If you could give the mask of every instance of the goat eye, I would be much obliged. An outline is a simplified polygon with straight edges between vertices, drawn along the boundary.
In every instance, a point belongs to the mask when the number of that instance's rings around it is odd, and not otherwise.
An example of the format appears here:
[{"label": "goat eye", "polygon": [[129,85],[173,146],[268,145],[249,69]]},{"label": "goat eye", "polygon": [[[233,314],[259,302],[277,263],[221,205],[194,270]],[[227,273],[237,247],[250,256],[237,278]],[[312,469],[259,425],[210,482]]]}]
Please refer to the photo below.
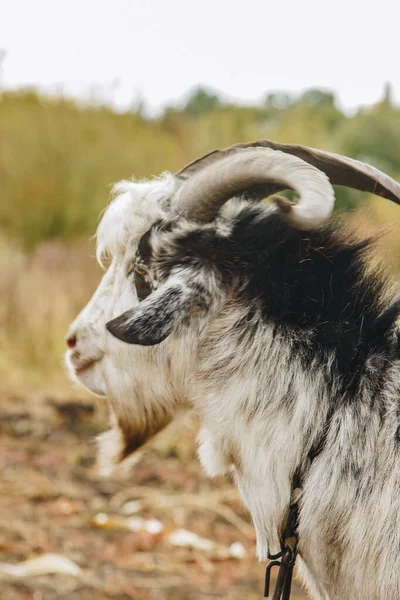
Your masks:
[{"label": "goat eye", "polygon": [[146,270],[140,266],[139,265],[135,265],[134,267],[134,271],[136,275],[143,276],[147,275],[148,274]]}]

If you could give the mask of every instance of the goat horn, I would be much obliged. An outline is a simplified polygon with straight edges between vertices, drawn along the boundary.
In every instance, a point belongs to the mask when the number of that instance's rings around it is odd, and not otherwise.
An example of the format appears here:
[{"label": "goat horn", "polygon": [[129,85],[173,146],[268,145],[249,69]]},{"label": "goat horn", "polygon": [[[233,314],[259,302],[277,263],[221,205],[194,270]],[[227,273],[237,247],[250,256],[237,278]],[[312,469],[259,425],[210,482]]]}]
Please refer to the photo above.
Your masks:
[{"label": "goat horn", "polygon": [[296,205],[281,198],[278,204],[287,221],[297,228],[310,229],[320,226],[331,213],[334,205],[334,192],[326,174],[299,158],[274,149],[252,145],[247,147],[232,147],[209,155],[193,163],[177,174],[178,189],[173,201],[172,208],[174,212],[185,215],[195,220],[203,222],[211,221],[217,214],[222,205],[230,198],[244,193],[253,194],[257,197],[264,197],[279,190],[289,188],[298,193],[299,199]]},{"label": "goat horn", "polygon": [[[400,205],[400,184],[384,173],[370,165],[344,156],[300,145],[288,145],[266,140],[258,140],[258,141],[234,145],[222,150],[216,150],[191,163],[175,175],[182,187],[179,194],[181,203],[188,202],[189,208],[183,211],[191,214],[191,206],[202,201],[200,195],[194,194],[195,200],[190,197],[187,192],[193,193],[194,189],[192,185],[188,185],[190,181],[199,181],[200,173],[207,174],[218,174],[219,169],[214,171],[213,167],[231,159],[242,151],[252,149],[268,149],[297,157],[326,174],[333,185],[340,185],[374,194],[392,200]],[[259,199],[278,192],[287,187],[282,181],[268,181],[264,177],[264,182],[251,185],[245,190],[246,180],[240,191],[248,196]],[[195,206],[194,214],[200,213],[200,220],[207,220],[206,216],[202,219],[201,206]],[[222,203],[221,201],[211,217],[215,215]],[[280,206],[287,210],[287,203]],[[300,218],[299,222],[300,226],[304,225]],[[331,204],[326,212],[330,212]],[[303,206],[308,202],[303,200]],[[234,191],[238,195],[236,187]],[[205,190],[200,193],[204,195]],[[211,186],[211,182],[207,185]]]}]

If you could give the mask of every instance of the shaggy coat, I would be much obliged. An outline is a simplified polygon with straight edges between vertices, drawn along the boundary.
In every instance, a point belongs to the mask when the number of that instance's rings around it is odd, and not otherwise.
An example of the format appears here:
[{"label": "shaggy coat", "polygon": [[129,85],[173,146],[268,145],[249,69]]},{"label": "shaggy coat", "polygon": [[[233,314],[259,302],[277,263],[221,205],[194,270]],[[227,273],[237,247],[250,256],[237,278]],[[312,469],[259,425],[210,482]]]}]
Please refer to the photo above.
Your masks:
[{"label": "shaggy coat", "polygon": [[258,556],[262,560],[277,550],[291,497],[293,474],[300,472],[299,558],[304,579],[315,600],[393,600],[400,597],[400,305],[391,294],[386,275],[378,268],[365,267],[370,242],[353,240],[338,223],[313,231],[298,231],[286,224],[274,207],[231,199],[212,223],[201,225],[182,219],[168,222],[169,202],[176,189],[176,179],[168,174],[149,182],[122,182],[116,190],[118,195],[105,214],[98,229],[98,258],[111,261],[98,290],[70,328],[69,339],[74,341],[65,359],[72,377],[98,395],[107,396],[111,414],[111,429],[100,439],[100,463],[106,469],[123,460],[171,422],[181,410],[191,409],[201,417],[199,458],[210,476],[231,470],[256,527]]},{"label": "shaggy coat", "polygon": [[204,424],[200,436],[200,459],[211,476],[233,468],[235,479],[256,527],[259,559],[266,560],[268,551],[277,552],[290,501],[293,475],[300,471],[302,485],[299,522],[299,552],[305,581],[314,597],[326,600],[362,599],[367,600],[400,598],[400,342],[399,330],[400,303],[391,297],[386,276],[379,268],[367,269],[364,261],[371,242],[351,239],[337,224],[306,233],[289,227],[273,208],[232,201],[224,209],[221,217],[205,226],[187,221],[158,221],[141,238],[126,270],[130,285],[135,286],[141,304],[108,322],[107,328],[115,336],[128,343],[151,347],[153,354],[167,352],[171,361],[182,361],[182,349],[191,356],[192,371],[188,374],[188,398]]}]

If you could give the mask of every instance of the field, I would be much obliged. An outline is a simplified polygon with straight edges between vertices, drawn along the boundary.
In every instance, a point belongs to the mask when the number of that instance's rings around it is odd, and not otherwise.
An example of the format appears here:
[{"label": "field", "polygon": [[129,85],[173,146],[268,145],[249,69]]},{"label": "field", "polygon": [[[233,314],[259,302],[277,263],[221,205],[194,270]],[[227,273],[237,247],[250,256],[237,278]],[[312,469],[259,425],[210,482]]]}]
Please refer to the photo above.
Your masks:
[{"label": "field", "polygon": [[[71,392],[70,396],[5,395],[1,398],[0,427],[1,434],[0,451],[2,490],[0,502],[0,574],[2,563],[18,564],[42,555],[43,564],[38,564],[39,574],[29,575],[36,565],[32,562],[25,576],[0,575],[0,600],[53,600],[66,597],[70,600],[115,599],[202,600],[207,598],[242,599],[251,600],[262,597],[265,566],[256,562],[253,529],[232,485],[222,479],[211,481],[204,476],[194,456],[193,427],[188,424],[184,436],[171,432],[156,442],[135,467],[132,473],[106,479],[100,478],[95,470],[93,437],[105,427],[104,407],[97,407],[92,400]],[[56,553],[72,561],[81,571],[71,576],[67,573],[47,574],[51,568],[50,553]],[[174,534],[182,528],[214,543],[194,541],[194,548],[174,546]],[[294,598],[305,598],[296,585]],[[239,558],[230,557],[230,548],[236,548]]]},{"label": "field", "polygon": [[[91,296],[102,274],[95,260],[94,234],[99,214],[106,204],[111,184],[120,179],[178,169],[193,158],[218,146],[263,137],[324,147],[367,160],[396,176],[400,175],[400,110],[386,97],[377,106],[365,108],[351,118],[340,112],[332,95],[316,90],[301,98],[267,97],[264,105],[254,108],[224,105],[205,92],[194,94],[183,109],[168,108],[159,119],[147,118],[142,106],[121,115],[106,107],[80,106],[64,98],[49,99],[33,93],[0,93],[0,486],[0,600],[56,600],[151,599],[202,600],[208,598],[254,600],[262,597],[265,566],[256,562],[254,530],[231,482],[220,477],[212,481],[203,474],[196,458],[196,422],[181,423],[154,440],[130,472],[103,479],[96,470],[94,437],[107,428],[107,405],[69,383],[62,365],[65,333],[70,323]],[[397,278],[400,271],[399,208],[381,199],[364,198],[361,210],[360,195],[338,189],[338,205],[341,210],[353,209],[345,217],[350,227],[364,233],[391,228],[380,240],[376,252]],[[293,598],[307,598],[296,585]]]}]

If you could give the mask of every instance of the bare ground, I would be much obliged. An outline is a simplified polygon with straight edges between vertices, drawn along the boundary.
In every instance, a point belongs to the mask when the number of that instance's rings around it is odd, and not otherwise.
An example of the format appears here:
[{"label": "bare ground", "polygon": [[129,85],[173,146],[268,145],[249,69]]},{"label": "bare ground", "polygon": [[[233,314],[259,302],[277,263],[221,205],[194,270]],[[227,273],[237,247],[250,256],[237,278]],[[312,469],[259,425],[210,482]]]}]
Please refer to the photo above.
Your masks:
[{"label": "bare ground", "polygon": [[[231,483],[223,479],[210,480],[203,474],[195,456],[192,430],[179,428],[153,444],[129,475],[101,478],[96,471],[94,437],[107,427],[105,411],[90,399],[35,397],[23,394],[0,396],[0,566],[5,563],[16,565],[33,558],[55,553],[70,560],[81,569],[79,575],[48,574],[22,575],[0,574],[0,600],[97,600],[114,599],[201,600],[205,599],[252,600],[262,598],[265,566],[256,561],[254,531]],[[211,548],[176,547],[168,537],[181,527],[215,543]],[[245,555],[240,558],[231,558],[229,549],[233,543],[243,544]],[[159,521],[158,526],[151,525],[147,530],[140,527],[141,519]],[[294,583],[293,598],[305,599],[306,595]]]}]

